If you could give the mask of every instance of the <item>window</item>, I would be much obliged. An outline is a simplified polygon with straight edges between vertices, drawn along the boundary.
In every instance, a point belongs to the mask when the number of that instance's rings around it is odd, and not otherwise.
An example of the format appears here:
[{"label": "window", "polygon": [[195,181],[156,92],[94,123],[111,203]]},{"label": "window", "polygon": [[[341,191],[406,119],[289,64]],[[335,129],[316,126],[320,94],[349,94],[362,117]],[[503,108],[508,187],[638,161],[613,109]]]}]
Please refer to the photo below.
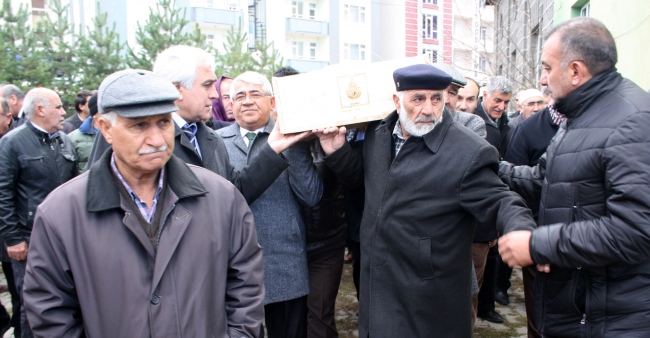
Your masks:
[{"label": "window", "polygon": [[487,39],[487,27],[483,26],[481,26],[480,29],[480,40],[484,42],[482,43],[485,43]]},{"label": "window", "polygon": [[214,46],[214,35],[212,34],[207,34],[206,37],[206,44],[209,46]]},{"label": "window", "polygon": [[316,4],[309,4],[309,18],[313,20],[314,18],[315,20],[316,13],[315,15],[316,9]]},{"label": "window", "polygon": [[304,58],[303,57],[303,42],[297,41],[293,41],[292,44],[292,50],[293,58],[300,59]]},{"label": "window", "polygon": [[488,67],[488,63],[486,58],[482,57],[480,57],[479,62],[479,70],[483,72],[486,72]]},{"label": "window", "polygon": [[208,8],[209,7],[213,7],[214,3],[214,0],[206,0]]},{"label": "window", "polygon": [[45,9],[45,0],[33,0],[31,1],[32,5],[32,9]]},{"label": "window", "polygon": [[587,2],[587,3],[583,5],[580,11],[580,16],[583,17],[589,17],[590,15],[590,2]]},{"label": "window", "polygon": [[437,63],[438,61],[438,52],[439,51],[428,48],[424,48],[426,49],[423,49],[423,54],[428,54],[429,56],[429,61],[432,63]]},{"label": "window", "polygon": [[303,16],[303,2],[296,1],[292,1],[292,16],[295,18],[302,18]]},{"label": "window", "polygon": [[316,58],[316,43],[312,43],[314,42],[310,43],[310,58],[311,60],[315,60]]},{"label": "window", "polygon": [[437,5],[437,0],[423,0],[423,4],[428,4]]},{"label": "window", "polygon": [[344,46],[344,59],[351,60],[365,60],[365,45],[359,44],[353,44],[345,43]]},{"label": "window", "polygon": [[422,37],[425,39],[437,39],[437,16],[430,14],[423,14],[423,16]]},{"label": "window", "polygon": [[365,23],[365,7],[346,5],[344,5],[344,20],[350,22]]}]

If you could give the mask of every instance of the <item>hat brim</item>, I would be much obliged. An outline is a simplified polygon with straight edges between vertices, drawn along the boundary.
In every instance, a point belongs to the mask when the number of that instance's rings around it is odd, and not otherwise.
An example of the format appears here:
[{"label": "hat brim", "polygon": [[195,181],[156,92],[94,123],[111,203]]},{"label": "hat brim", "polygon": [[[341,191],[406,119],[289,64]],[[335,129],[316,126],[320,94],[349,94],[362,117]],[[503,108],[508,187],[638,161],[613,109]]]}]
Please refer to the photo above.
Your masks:
[{"label": "hat brim", "polygon": [[145,103],[125,106],[111,107],[106,107],[104,113],[109,112],[115,112],[116,114],[126,118],[136,118],[152,116],[166,114],[178,111],[178,107],[174,103],[173,101],[165,101],[161,102]]}]

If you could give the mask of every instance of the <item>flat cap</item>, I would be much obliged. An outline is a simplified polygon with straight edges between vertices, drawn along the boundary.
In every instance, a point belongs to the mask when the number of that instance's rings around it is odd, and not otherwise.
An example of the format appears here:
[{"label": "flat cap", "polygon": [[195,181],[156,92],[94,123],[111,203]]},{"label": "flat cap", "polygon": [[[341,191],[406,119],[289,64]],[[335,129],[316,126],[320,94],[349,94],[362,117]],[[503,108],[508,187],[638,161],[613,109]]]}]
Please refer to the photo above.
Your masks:
[{"label": "flat cap", "polygon": [[393,76],[397,91],[403,91],[417,89],[424,89],[439,90],[446,89],[452,81],[452,77],[443,71],[428,64],[416,64],[395,70]]},{"label": "flat cap", "polygon": [[454,67],[450,65],[439,63],[435,63],[437,64],[433,64],[433,66],[443,71],[452,77],[452,79],[451,83],[460,87],[464,87],[467,83],[467,81],[461,73]]},{"label": "flat cap", "polygon": [[174,101],[180,98],[179,92],[171,82],[154,74],[150,71],[135,69],[128,69],[113,73],[104,79],[99,87],[98,96],[98,103],[99,113],[114,112],[119,115],[128,118],[135,118],[164,114],[177,111],[178,109]]}]

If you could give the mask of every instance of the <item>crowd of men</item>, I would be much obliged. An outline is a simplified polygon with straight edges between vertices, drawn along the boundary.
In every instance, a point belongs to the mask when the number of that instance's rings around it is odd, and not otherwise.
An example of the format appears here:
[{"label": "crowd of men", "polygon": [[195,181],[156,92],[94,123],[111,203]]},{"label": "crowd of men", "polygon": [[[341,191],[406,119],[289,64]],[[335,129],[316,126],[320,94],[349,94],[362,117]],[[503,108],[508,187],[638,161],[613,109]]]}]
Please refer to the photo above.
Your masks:
[{"label": "crowd of men", "polygon": [[[540,87],[515,90],[506,77],[492,76],[484,87],[447,65],[415,65],[393,70],[395,111],[382,120],[351,131],[339,126],[285,135],[276,122],[275,96],[268,78],[252,71],[233,78],[215,75],[214,57],[199,47],[172,46],[157,56],[152,71],[128,69],[109,75],[96,91],[80,91],[75,100],[75,113],[68,120],[57,92],[34,87],[25,94],[15,85],[0,85],[0,228],[2,265],[12,298],[13,317],[0,307],[0,334],[13,326],[15,337],[338,337],[334,312],[346,245],[354,261],[353,274],[359,300],[359,337],[472,337],[474,318],[503,323],[494,303],[508,304],[512,266],[522,266],[529,337],[650,337],[650,188],[650,95],[616,72],[617,52],[611,33],[597,20],[579,17],[556,26],[545,38]],[[298,74],[287,66],[273,74],[278,77]],[[507,115],[510,99],[516,100],[517,113]]]}]

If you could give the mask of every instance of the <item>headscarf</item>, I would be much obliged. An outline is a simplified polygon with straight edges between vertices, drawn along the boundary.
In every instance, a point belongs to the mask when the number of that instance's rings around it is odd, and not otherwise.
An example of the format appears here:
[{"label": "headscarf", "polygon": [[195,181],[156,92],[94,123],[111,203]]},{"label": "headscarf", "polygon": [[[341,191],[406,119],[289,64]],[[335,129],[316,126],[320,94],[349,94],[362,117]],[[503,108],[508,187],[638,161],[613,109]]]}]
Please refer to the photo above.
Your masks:
[{"label": "headscarf", "polygon": [[212,100],[212,111],[213,117],[215,121],[229,121],[226,111],[221,98],[221,94],[220,85],[224,79],[233,79],[227,76],[221,76],[215,83],[215,87],[218,94],[218,98]]}]

